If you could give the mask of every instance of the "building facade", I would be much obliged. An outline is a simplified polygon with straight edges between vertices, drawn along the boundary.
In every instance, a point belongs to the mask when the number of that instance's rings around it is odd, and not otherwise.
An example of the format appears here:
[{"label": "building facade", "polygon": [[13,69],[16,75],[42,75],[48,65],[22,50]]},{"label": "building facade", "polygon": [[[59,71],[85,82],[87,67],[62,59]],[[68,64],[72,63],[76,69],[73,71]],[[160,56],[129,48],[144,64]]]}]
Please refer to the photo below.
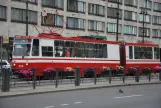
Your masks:
[{"label": "building facade", "polygon": [[[88,36],[92,35],[103,36],[107,37],[107,41],[108,40],[116,41],[117,15],[117,0],[28,0],[28,24],[29,22],[28,29],[28,34],[32,36],[36,36],[40,33],[45,32],[56,32],[64,36]],[[160,44],[161,42],[161,2],[158,0],[148,1],[145,10],[145,0],[119,0],[120,4],[119,5],[119,34],[118,36],[119,40],[124,40],[127,42],[139,42],[143,40],[143,21],[144,23],[144,38],[145,42]],[[26,35],[26,0],[0,0],[0,35],[3,35],[4,40],[6,40],[3,45],[4,50],[10,53],[12,49],[12,40],[15,35]],[[143,18],[143,10],[146,13],[144,21]]]}]

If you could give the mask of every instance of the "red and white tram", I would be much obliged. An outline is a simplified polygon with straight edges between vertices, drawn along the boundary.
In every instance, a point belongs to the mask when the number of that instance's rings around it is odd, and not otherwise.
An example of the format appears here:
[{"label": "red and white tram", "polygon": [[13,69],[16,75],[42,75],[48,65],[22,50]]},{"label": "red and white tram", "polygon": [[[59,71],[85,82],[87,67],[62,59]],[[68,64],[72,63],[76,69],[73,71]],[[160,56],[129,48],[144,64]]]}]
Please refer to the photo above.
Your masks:
[{"label": "red and white tram", "polygon": [[159,45],[155,44],[147,44],[129,43],[125,43],[124,50],[121,50],[125,52],[126,53],[120,53],[120,43],[118,42],[104,40],[88,39],[83,38],[79,37],[63,37],[63,36],[43,33],[38,36],[16,36],[14,42],[13,54],[12,59],[12,67],[13,69],[20,68],[38,68],[39,70],[40,71],[36,74],[38,75],[42,75],[42,71],[44,68],[51,67],[56,67],[61,68],[72,67],[74,68],[78,66],[82,68],[91,67],[102,68],[103,66],[115,68],[120,65],[120,58],[124,58],[125,63],[124,61],[126,67],[137,67],[135,66],[144,67],[152,67],[159,66],[160,64],[160,52]]}]

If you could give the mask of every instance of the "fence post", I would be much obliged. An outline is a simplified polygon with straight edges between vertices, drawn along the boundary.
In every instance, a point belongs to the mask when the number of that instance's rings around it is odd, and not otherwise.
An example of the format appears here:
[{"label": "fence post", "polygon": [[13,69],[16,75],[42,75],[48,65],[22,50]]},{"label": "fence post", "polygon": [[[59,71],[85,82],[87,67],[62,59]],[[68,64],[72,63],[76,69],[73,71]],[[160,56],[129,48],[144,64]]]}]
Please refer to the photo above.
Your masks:
[{"label": "fence post", "polygon": [[6,90],[6,86],[5,81],[6,73],[4,68],[1,69],[2,75],[2,92],[5,92]]},{"label": "fence post", "polygon": [[112,69],[110,67],[109,74],[109,82],[111,85],[111,79],[112,73]]},{"label": "fence post", "polygon": [[161,70],[159,73],[159,81],[161,81]]},{"label": "fence post", "polygon": [[55,81],[55,86],[57,89],[58,85],[58,82],[59,70],[60,69],[56,68],[56,81],[55,79],[56,83]]},{"label": "fence post", "polygon": [[123,67],[123,83],[125,83],[125,71],[126,71],[125,67]]},{"label": "fence post", "polygon": [[9,92],[10,88],[10,70],[8,69],[4,69],[3,67],[2,72],[2,92]]},{"label": "fence post", "polygon": [[7,69],[6,70],[6,92],[9,92],[10,90],[10,74],[11,72],[9,68]]},{"label": "fence post", "polygon": [[136,67],[137,71],[136,69],[135,76],[135,82],[139,82],[139,67]]},{"label": "fence post", "polygon": [[80,86],[80,68],[78,67],[76,67],[75,78],[75,86]]},{"label": "fence post", "polygon": [[94,83],[96,86],[97,80],[97,78],[96,67],[94,69]]},{"label": "fence post", "polygon": [[33,71],[33,89],[37,88],[36,87],[36,68],[34,68]]},{"label": "fence post", "polygon": [[148,77],[150,82],[151,80],[151,71],[150,69]]}]

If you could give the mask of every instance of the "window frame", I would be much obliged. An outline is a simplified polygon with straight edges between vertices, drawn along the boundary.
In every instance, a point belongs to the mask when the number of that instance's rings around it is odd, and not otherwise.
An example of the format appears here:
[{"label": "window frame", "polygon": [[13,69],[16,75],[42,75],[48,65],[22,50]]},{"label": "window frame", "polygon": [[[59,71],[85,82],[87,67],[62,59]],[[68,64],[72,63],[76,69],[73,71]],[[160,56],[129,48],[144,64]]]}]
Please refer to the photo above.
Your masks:
[{"label": "window frame", "polygon": [[[112,18],[117,19],[117,8],[111,7],[107,7],[107,13],[113,13],[111,14],[113,15],[107,14],[107,18]],[[119,9],[119,20],[122,20],[122,9]],[[111,8],[113,12],[109,11]]]},{"label": "window frame", "polygon": [[2,14],[5,14],[4,18],[0,18],[0,21],[7,21],[7,7],[5,6],[0,5],[0,8],[4,8],[5,12]]},{"label": "window frame", "polygon": [[[66,21],[67,19],[66,23],[67,21],[67,28],[66,26],[67,29],[78,30],[83,30],[84,31],[86,26],[85,25],[85,19],[72,17],[67,17]],[[71,19],[75,21],[72,21],[74,27],[69,27],[68,20]],[[83,28],[82,28],[77,24],[79,24],[79,20],[83,20]]]},{"label": "window frame", "polygon": [[[102,5],[89,3],[88,6],[88,13],[89,15],[93,15],[98,16],[105,17],[105,6]],[[100,7],[104,8],[103,9],[103,14],[100,14]],[[95,14],[94,12],[94,5],[96,9],[95,11],[97,12]],[[92,13],[91,10],[90,9],[92,9]],[[91,5],[91,6],[90,7],[90,5]]]},{"label": "window frame", "polygon": [[[27,10],[23,9],[12,7],[11,10],[11,22],[24,23],[26,23],[26,11]],[[22,16],[21,14],[22,18],[21,22],[20,20],[18,20],[12,19],[12,13],[13,15],[12,10],[13,9],[15,9],[19,11],[22,11]],[[28,17],[28,23],[31,24],[37,24],[38,23],[37,16],[38,12],[37,11],[29,10],[28,9],[28,13],[33,12],[37,13],[36,14],[36,22],[30,22]],[[24,14],[25,12],[25,16],[23,16]],[[24,22],[23,20],[24,18],[25,20]],[[29,15],[28,14],[28,16],[29,16]]]},{"label": "window frame", "polygon": [[[70,12],[76,12],[84,14],[86,13],[86,2],[80,1],[74,1],[74,5],[78,5],[76,7],[75,6],[73,10],[69,8],[72,6],[69,6],[68,2],[70,1],[68,0],[67,1],[67,11]],[[83,3],[83,11],[79,11],[79,3]]]},{"label": "window frame", "polygon": [[[63,20],[64,17],[61,15],[53,14],[47,13],[47,15],[50,15],[48,19],[47,17],[46,20],[46,21],[49,20],[49,18],[53,18],[51,20],[52,23],[51,24],[49,23],[50,24],[45,24],[45,20],[44,22],[45,18],[46,17],[48,16],[43,16],[41,15],[42,20],[41,21],[41,25],[44,26],[48,26],[52,27],[55,26],[53,27],[63,28],[64,23]],[[57,18],[55,17],[61,17],[62,23],[62,25],[56,25]],[[50,16],[51,16],[52,17],[50,17]]]},{"label": "window frame", "polygon": [[[55,57],[54,56],[53,46],[45,46],[41,46],[41,53],[42,57]],[[51,53],[52,56],[45,55],[43,56],[43,47],[47,47],[47,51],[44,52],[46,53]],[[52,51],[48,51],[49,49],[49,47],[52,48]]]},{"label": "window frame", "polygon": [[63,2],[62,7],[57,7],[56,0],[53,1],[53,5],[49,4],[45,4],[44,5],[43,0],[41,0],[42,4],[42,6],[52,8],[60,10],[64,10],[64,0],[61,1],[63,1],[62,4]]}]

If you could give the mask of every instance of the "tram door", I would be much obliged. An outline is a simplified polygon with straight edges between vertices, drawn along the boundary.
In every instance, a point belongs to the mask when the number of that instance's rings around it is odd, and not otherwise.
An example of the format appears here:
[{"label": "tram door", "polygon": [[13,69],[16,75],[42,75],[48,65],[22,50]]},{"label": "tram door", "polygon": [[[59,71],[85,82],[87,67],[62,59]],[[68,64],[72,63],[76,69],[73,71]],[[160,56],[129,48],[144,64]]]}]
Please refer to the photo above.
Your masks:
[{"label": "tram door", "polygon": [[120,44],[120,66],[126,67],[126,52],[125,45],[124,44]]}]

